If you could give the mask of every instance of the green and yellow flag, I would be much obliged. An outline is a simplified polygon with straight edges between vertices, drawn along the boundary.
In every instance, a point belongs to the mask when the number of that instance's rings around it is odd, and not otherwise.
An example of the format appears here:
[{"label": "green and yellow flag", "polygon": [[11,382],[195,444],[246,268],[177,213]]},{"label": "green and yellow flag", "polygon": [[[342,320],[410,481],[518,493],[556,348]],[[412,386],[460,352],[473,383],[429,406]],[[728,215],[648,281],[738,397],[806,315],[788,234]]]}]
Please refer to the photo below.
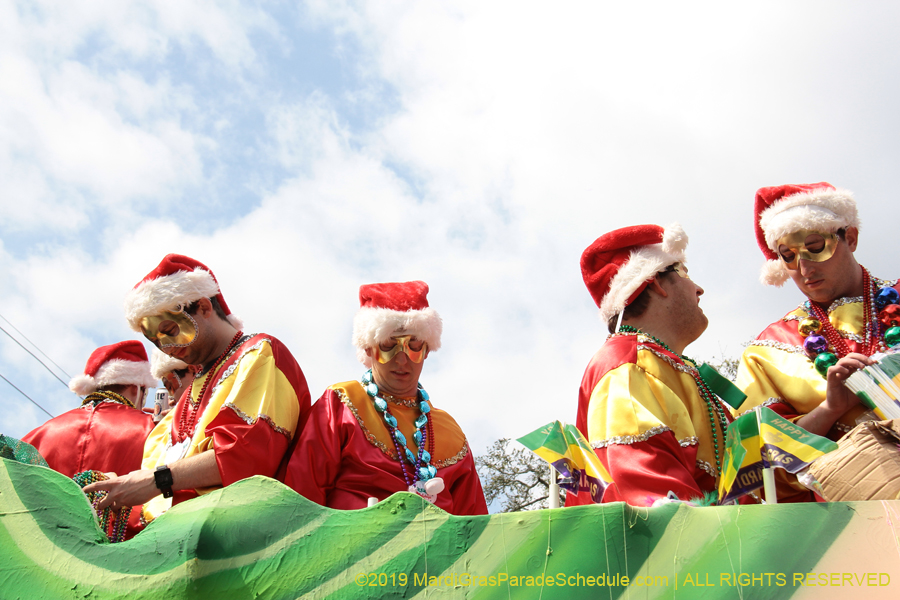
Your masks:
[{"label": "green and yellow flag", "polygon": [[763,486],[762,469],[773,467],[783,468],[791,473],[796,473],[827,452],[837,449],[838,445],[833,441],[811,433],[779,416],[769,408],[760,407],[739,417],[727,428],[726,445],[722,473],[719,483],[719,504],[726,503]]},{"label": "green and yellow flag", "polygon": [[555,421],[517,440],[524,446],[549,463],[559,472],[562,478],[559,482],[560,487],[577,494],[581,490],[588,490],[592,499],[596,503],[601,502],[605,490],[613,480],[585,438],[575,426]]}]

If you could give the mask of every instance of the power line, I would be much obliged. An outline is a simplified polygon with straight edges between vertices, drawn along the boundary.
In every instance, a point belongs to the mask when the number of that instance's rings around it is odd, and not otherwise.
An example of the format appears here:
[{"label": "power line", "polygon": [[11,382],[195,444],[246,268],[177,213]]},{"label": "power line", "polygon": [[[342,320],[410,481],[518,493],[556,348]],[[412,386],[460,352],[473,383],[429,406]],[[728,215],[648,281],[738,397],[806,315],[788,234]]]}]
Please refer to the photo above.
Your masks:
[{"label": "power line", "polygon": [[34,400],[31,398],[1,374],[0,373],[0,377],[21,394],[39,408],[44,412],[50,417],[53,418],[53,415],[50,413]]},{"label": "power line", "polygon": [[[27,348],[7,331],[2,327],[0,327],[0,331],[2,331],[33,357],[36,360],[45,367],[48,371],[68,389],[68,385],[55,373],[39,358]],[[35,345],[36,349],[38,347]]]},{"label": "power line", "polygon": [[62,372],[67,378],[67,379],[71,379],[71,376],[61,367],[56,363],[33,342],[26,336],[12,323],[4,316],[0,313],[0,318],[7,322],[14,330],[33,346],[48,360]]}]

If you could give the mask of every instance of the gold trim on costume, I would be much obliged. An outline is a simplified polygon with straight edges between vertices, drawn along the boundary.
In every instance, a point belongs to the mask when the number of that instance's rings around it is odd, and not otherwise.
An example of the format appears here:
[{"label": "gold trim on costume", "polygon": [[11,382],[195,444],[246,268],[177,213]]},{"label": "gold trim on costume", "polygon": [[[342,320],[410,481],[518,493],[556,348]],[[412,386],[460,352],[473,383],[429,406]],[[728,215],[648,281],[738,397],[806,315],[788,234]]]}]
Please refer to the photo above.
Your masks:
[{"label": "gold trim on costume", "polygon": [[696,462],[697,467],[704,471],[712,477],[718,481],[718,477],[710,463],[698,459]]},{"label": "gold trim on costume", "polygon": [[462,449],[454,456],[441,460],[433,460],[432,463],[438,469],[450,466],[464,459],[467,455],[469,450],[467,440]]},{"label": "gold trim on costume", "polygon": [[348,396],[344,390],[340,388],[333,389],[338,395],[342,403],[351,411],[360,427],[367,440],[373,445],[393,460],[397,460],[398,456],[389,449],[386,445],[381,442],[369,431],[354,405],[350,400]]},{"label": "gold trim on costume", "polygon": [[419,403],[417,397],[409,398],[398,397],[387,394],[382,392],[381,395],[382,398],[389,403],[410,408],[419,408]]},{"label": "gold trim on costume", "polygon": [[772,397],[760,404],[760,406],[767,407],[771,406],[775,404],[780,404],[778,403],[784,404],[790,407],[791,406],[788,402],[781,398]]},{"label": "gold trim on costume", "polygon": [[286,436],[290,440],[292,436],[290,431],[275,424],[272,418],[264,414],[260,414],[255,418],[245,413],[231,402],[223,403],[223,408],[228,408],[234,411],[239,418],[249,425],[254,425],[257,420],[261,419],[265,422],[277,432]]},{"label": "gold trim on costume", "polygon": [[679,440],[678,444],[682,447],[686,447],[696,445],[699,443],[699,439],[697,436],[694,436]]},{"label": "gold trim on costume", "polygon": [[624,444],[628,445],[646,441],[655,435],[669,431],[673,431],[665,425],[659,425],[647,430],[641,434],[635,435],[615,436],[602,441],[591,442],[591,447],[595,449],[607,447],[612,444]]},{"label": "gold trim on costume", "polygon": [[682,362],[678,361],[650,346],[639,344],[638,346],[638,350],[644,350],[652,352],[656,356],[667,363],[676,370],[694,376],[697,370]]},{"label": "gold trim on costume", "polygon": [[747,344],[747,347],[752,347],[757,346],[778,349],[787,352],[801,355],[806,357],[807,353],[802,347],[772,340],[753,340]]}]

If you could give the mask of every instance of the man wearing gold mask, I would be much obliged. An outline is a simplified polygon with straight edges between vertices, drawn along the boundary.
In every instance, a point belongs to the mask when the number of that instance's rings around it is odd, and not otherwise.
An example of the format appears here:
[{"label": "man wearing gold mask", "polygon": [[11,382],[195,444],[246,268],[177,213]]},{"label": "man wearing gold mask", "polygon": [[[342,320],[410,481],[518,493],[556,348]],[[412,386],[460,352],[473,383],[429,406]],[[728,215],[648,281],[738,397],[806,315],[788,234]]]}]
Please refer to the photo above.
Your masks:
[{"label": "man wearing gold mask", "polygon": [[[780,286],[790,277],[807,298],[802,304],[768,327],[748,346],[742,356],[737,383],[748,396],[742,410],[764,404],[813,433],[838,439],[853,427],[867,410],[843,383],[849,375],[873,361],[868,357],[895,342],[896,333],[889,328],[900,325],[897,281],[877,279],[857,262],[854,255],[859,239],[859,221],[856,203],[851,193],[823,182],[814,184],[784,185],[759,189],[755,202],[755,226],[757,241],[767,260],[760,277],[763,284]],[[794,497],[779,497],[779,501],[811,499],[808,492],[800,492]]]},{"label": "man wearing gold mask", "polygon": [[305,377],[287,347],[268,334],[244,334],[241,321],[229,310],[212,271],[202,263],[185,256],[170,254],[127,295],[125,305],[128,323],[169,356],[201,369],[176,405],[152,431],[145,445],[142,469],[89,485],[84,491],[109,490],[99,508],[143,505],[143,521],[150,521],[172,505],[253,475],[275,476],[293,438],[303,427],[311,404]]},{"label": "man wearing gold mask", "polygon": [[360,309],[355,317],[353,338],[358,358],[368,369],[360,379],[336,384],[328,388],[312,409],[309,421],[288,464],[285,483],[307,498],[325,506],[340,509],[366,508],[368,498],[384,499],[396,492],[407,491],[418,494],[448,512],[459,515],[487,514],[487,507],[470,448],[461,429],[449,414],[433,407],[419,379],[428,354],[439,349],[442,327],[440,316],[427,304],[428,285],[421,281],[364,285],[360,289]]}]

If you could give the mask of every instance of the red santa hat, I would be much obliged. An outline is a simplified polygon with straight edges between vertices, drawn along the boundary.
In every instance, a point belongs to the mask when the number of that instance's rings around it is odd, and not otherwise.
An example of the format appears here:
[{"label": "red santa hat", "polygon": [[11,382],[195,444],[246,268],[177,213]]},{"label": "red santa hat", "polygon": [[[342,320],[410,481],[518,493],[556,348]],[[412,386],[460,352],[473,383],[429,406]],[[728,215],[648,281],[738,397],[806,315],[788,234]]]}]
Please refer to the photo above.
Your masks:
[{"label": "red santa hat", "polygon": [[655,276],[670,265],[679,262],[684,263],[688,237],[680,225],[675,223],[664,228],[657,225],[640,225],[623,228],[607,233],[600,237],[583,252],[581,259],[581,268],[584,281],[600,311],[601,320],[606,323],[637,298]]},{"label": "red santa hat", "polygon": [[362,285],[359,292],[360,308],[354,319],[353,342],[357,349],[357,358],[367,367],[371,367],[372,359],[364,353],[367,348],[371,348],[389,339],[394,335],[411,335],[427,343],[430,352],[440,349],[442,328],[442,321],[438,313],[429,306],[427,299],[428,286],[423,280],[399,283],[381,283]]},{"label": "red santa hat", "polygon": [[152,353],[150,367],[152,377],[156,380],[160,380],[169,373],[176,370],[187,369],[188,365],[182,361],[166,354],[154,347]]},{"label": "red santa hat", "polygon": [[142,343],[133,339],[98,348],[91,355],[86,364],[84,373],[73,378],[68,387],[77,394],[84,396],[111,385],[136,385],[148,388],[155,387],[157,382],[151,374],[147,353]]},{"label": "red santa hat", "polygon": [[237,329],[243,329],[243,322],[230,311],[225,301],[213,272],[199,261],[183,255],[171,254],[165,256],[158,266],[145,277],[125,296],[125,310],[126,318],[133,330],[140,331],[140,322],[142,318],[159,314],[165,311],[176,311],[179,306],[186,306],[202,298],[215,298],[227,316],[228,321]]},{"label": "red santa hat", "polygon": [[756,192],[754,212],[756,237],[759,246],[767,260],[761,272],[760,281],[766,285],[782,286],[789,276],[787,270],[776,251],[777,241],[786,235],[801,230],[812,230],[830,234],[842,228],[860,226],[856,203],[851,192],[837,188],[826,182],[811,184],[782,185],[762,188]]}]

